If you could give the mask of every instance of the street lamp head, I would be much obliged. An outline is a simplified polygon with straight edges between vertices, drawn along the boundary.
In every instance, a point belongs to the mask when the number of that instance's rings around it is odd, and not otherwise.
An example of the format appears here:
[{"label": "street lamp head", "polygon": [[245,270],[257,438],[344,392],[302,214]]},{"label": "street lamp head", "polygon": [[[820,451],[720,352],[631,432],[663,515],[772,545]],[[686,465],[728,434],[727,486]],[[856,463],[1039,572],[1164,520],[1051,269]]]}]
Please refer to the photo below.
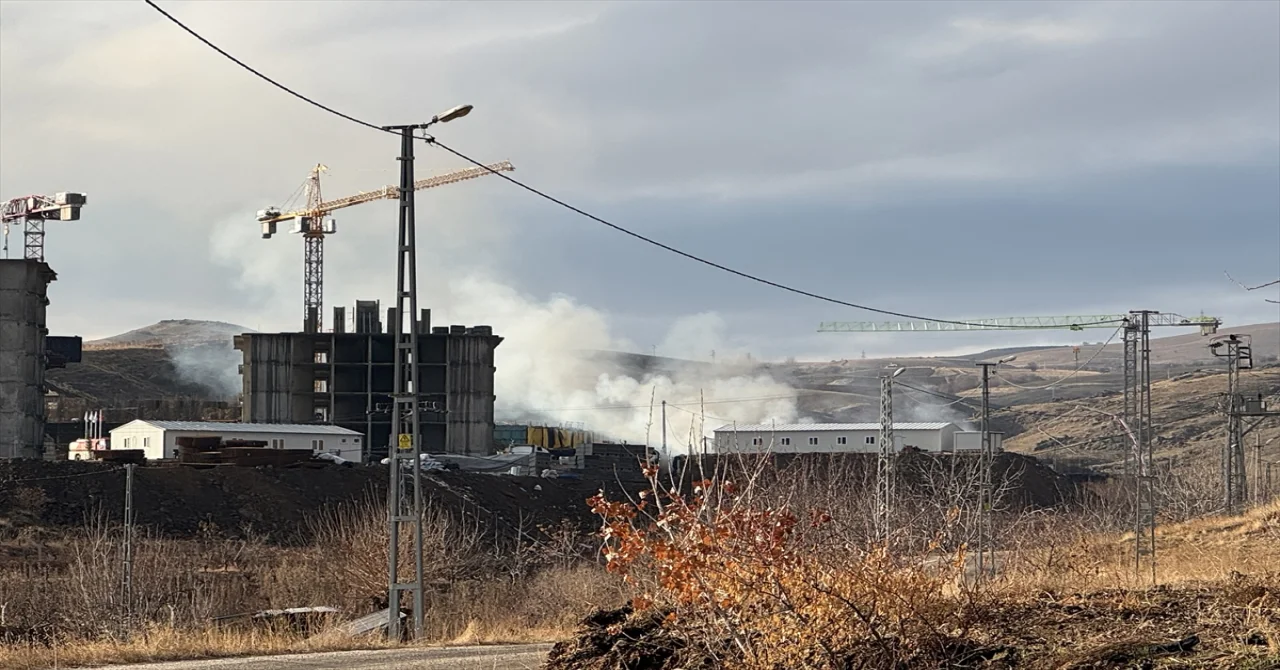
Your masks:
[{"label": "street lamp head", "polygon": [[432,123],[445,123],[468,115],[472,111],[473,106],[469,104],[464,104],[452,108],[432,118]]},{"label": "street lamp head", "polygon": [[901,367],[896,370],[890,375],[891,378],[895,378],[902,374],[906,369],[905,367]]},{"label": "street lamp head", "polygon": [[1017,359],[1017,355],[1012,355],[998,360],[996,364],[1001,364],[1011,362]]}]

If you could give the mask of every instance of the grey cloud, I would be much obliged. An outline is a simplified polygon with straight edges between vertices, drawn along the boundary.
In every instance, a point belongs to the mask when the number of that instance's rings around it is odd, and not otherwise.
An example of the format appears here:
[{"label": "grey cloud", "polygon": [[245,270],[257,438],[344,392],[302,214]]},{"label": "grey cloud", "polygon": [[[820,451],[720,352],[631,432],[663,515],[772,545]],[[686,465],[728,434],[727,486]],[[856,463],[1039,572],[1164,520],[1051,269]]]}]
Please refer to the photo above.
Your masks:
[{"label": "grey cloud", "polygon": [[[1161,169],[1188,168],[1191,181],[1211,179],[1217,167],[1262,168],[1241,193],[1205,192],[1201,203],[1178,200],[1180,213],[1210,219],[1234,203],[1273,195],[1280,112],[1277,7],[1268,3],[509,3],[173,3],[164,6],[241,57],[329,104],[377,122],[413,121],[462,100],[478,105],[471,119],[440,128],[440,138],[482,160],[512,158],[520,176],[629,225],[746,269],[874,304],[955,316],[1077,311],[1128,305],[1171,285],[1213,293],[1220,268],[1184,270],[1159,258],[1195,257],[1204,245],[1187,216],[1163,230],[1165,193],[1186,188]],[[325,115],[261,83],[136,4],[4,3],[0,36],[0,192],[78,188],[92,196],[85,220],[50,233],[50,258],[64,273],[54,288],[60,327],[103,336],[162,318],[212,318],[268,328],[294,328],[301,290],[301,245],[293,238],[258,240],[251,212],[286,196],[318,160],[333,167],[325,192],[339,194],[394,182],[394,175],[359,171],[394,166],[395,142]],[[789,347],[818,352],[831,340],[811,339],[809,322],[843,316],[649,250],[498,183],[476,183],[423,196],[423,287],[438,310],[465,313],[466,294],[451,295],[447,282],[469,273],[495,277],[536,299],[564,291],[618,317],[635,342],[661,342],[678,316],[721,311],[729,344],[785,353]],[[391,206],[369,205],[339,214],[341,233],[329,242],[327,303],[388,294]],[[985,247],[1009,255],[1020,273],[1047,268],[1042,279],[981,285],[947,278]],[[1260,239],[1234,260],[1266,275],[1280,266],[1266,246],[1276,230],[1274,207],[1237,215],[1242,234]],[[884,282],[883,248],[898,243],[920,248],[919,270]],[[73,32],[72,48],[51,51],[40,46],[40,28],[55,25]],[[418,170],[441,173],[459,162],[424,148]],[[1107,240],[1086,271],[1070,268],[1094,235]],[[1124,258],[1136,258],[1147,275],[1119,293]],[[126,262],[102,254],[128,244],[146,249],[146,261]],[[1051,227],[1072,225],[1071,215],[1095,217],[1064,240]],[[1118,197],[1128,188],[1146,189],[1141,203]]]}]

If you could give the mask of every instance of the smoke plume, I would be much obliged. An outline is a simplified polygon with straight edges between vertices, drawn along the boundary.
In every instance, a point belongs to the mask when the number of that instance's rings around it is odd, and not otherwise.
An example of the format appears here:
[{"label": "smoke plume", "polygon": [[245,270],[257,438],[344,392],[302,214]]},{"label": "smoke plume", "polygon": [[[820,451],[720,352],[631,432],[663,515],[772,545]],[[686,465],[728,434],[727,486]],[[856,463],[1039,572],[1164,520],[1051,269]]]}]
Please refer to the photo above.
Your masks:
[{"label": "smoke plume", "polygon": [[[503,224],[467,205],[466,226],[448,223],[460,220],[435,209],[430,215],[434,237],[419,253],[420,306],[432,308],[434,324],[490,325],[504,339],[496,352],[496,413],[499,420],[529,420],[580,425],[608,438],[658,446],[661,442],[660,403],[667,401],[667,441],[673,452],[683,451],[722,424],[795,420],[797,412],[792,388],[742,361],[746,351],[733,346],[722,319],[713,313],[693,314],[673,321],[658,348],[663,357],[694,359],[701,364],[641,365],[598,353],[635,351],[639,347],[612,327],[604,313],[563,294],[541,298],[524,294],[492,261],[500,252]],[[211,229],[210,250],[215,261],[238,270],[232,284],[257,304],[258,319],[249,321],[281,327],[280,316],[298,313],[297,276],[280,269],[296,267],[298,251],[294,243],[262,243],[255,227],[233,218]],[[353,299],[383,299],[383,309],[393,304],[385,299],[387,288],[394,285],[394,267],[369,262],[371,258],[383,258],[392,241],[385,226],[369,226],[367,234],[345,238],[326,255],[326,276],[342,278],[328,284],[327,303],[350,305]],[[211,353],[201,355],[183,354],[183,366],[197,379],[230,390],[237,371],[234,362]],[[450,198],[435,193],[424,205],[442,210]],[[714,349],[716,365],[708,363]]]},{"label": "smoke plume", "polygon": [[194,346],[171,346],[166,349],[179,378],[206,388],[221,397],[233,397],[242,391],[242,383],[238,367],[242,360],[240,352],[236,351],[229,341],[224,344],[205,344]]},{"label": "smoke plume", "polygon": [[[688,316],[673,323],[659,349],[666,363],[655,366],[653,359],[613,356],[603,352],[635,351],[635,344],[613,332],[603,314],[562,294],[541,302],[493,280],[473,277],[449,282],[450,303],[445,314],[451,323],[488,324],[505,339],[496,352],[496,412],[500,420],[532,420],[579,425],[610,438],[658,446],[662,443],[661,403],[667,401],[667,445],[673,453],[684,452],[721,424],[794,421],[797,413],[794,389],[742,360],[739,351],[728,345],[722,319],[709,313]],[[706,362],[714,348],[719,363]],[[687,357],[701,362],[672,360]]]}]

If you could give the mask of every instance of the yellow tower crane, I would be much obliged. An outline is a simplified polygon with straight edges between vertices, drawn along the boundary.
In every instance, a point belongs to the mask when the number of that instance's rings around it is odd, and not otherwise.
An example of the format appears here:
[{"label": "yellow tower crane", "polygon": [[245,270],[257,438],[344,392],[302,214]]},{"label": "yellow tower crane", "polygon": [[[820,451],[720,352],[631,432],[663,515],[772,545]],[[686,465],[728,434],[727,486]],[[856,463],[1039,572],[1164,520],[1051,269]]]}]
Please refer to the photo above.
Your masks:
[{"label": "yellow tower crane", "polygon": [[[400,189],[396,186],[387,186],[381,189],[327,201],[321,199],[320,175],[328,169],[319,163],[312,170],[304,185],[306,193],[306,207],[286,212],[274,207],[261,210],[256,215],[262,226],[262,237],[267,240],[277,233],[277,227],[280,222],[293,221],[290,232],[303,235],[304,242],[304,332],[320,332],[322,322],[323,290],[323,253],[324,237],[336,233],[336,221],[328,215],[336,210],[376,200],[400,198]],[[481,167],[474,167],[415,181],[414,190],[420,190],[461,182],[499,172],[515,170],[508,160]]]}]

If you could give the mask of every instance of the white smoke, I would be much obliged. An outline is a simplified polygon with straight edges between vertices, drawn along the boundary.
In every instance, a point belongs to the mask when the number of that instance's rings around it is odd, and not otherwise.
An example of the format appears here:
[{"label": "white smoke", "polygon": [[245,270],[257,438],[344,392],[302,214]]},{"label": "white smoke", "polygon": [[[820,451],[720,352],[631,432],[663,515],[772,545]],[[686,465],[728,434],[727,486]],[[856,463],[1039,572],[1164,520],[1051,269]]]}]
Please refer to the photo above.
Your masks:
[{"label": "white smoke", "polygon": [[[468,225],[451,225],[458,217],[446,216],[450,199],[434,193],[432,199],[423,199],[423,219],[431,222],[432,243],[419,250],[420,306],[431,308],[433,325],[489,325],[504,340],[495,352],[497,418],[579,424],[609,438],[658,446],[661,442],[660,405],[667,401],[667,441],[673,452],[680,452],[725,423],[792,422],[797,414],[794,389],[742,363],[746,350],[732,344],[721,318],[713,313],[694,314],[675,320],[657,349],[662,356],[702,361],[701,366],[674,366],[661,370],[630,371],[586,352],[638,350],[636,345],[611,327],[605,314],[564,294],[541,299],[521,292],[497,270],[485,270],[485,260],[499,254],[501,223],[466,204]],[[286,327],[298,311],[298,245],[294,239],[262,243],[255,227],[242,220],[227,220],[212,227],[210,250],[215,261],[239,270],[232,282],[261,302],[262,330]],[[392,243],[385,225],[368,225],[364,234],[344,238],[326,251],[327,278],[326,302],[331,306],[359,299],[383,299],[394,282],[394,267],[369,262],[383,256]],[[223,369],[235,374],[234,364]]]},{"label": "white smoke", "polygon": [[224,344],[211,344],[195,346],[176,346],[167,348],[167,352],[179,378],[204,387],[221,397],[233,397],[242,391],[242,381],[237,367],[242,362],[241,354],[232,347],[231,342]]},{"label": "white smoke", "polygon": [[[661,444],[661,402],[667,401],[667,445],[672,452],[682,452],[721,425],[729,423],[792,422],[797,416],[795,393],[790,386],[740,363],[671,364],[662,369],[626,375],[605,357],[589,355],[591,351],[635,351],[634,343],[612,332],[605,315],[562,294],[541,302],[502,284],[476,277],[449,282],[450,306],[446,315],[452,323],[493,325],[495,333],[505,338],[497,350],[495,385],[497,416],[508,419],[528,419],[578,424],[610,438],[656,446]],[[714,348],[722,362],[738,350],[726,345],[723,320],[709,313],[686,317],[673,323],[658,350],[665,355],[706,361]]]}]

